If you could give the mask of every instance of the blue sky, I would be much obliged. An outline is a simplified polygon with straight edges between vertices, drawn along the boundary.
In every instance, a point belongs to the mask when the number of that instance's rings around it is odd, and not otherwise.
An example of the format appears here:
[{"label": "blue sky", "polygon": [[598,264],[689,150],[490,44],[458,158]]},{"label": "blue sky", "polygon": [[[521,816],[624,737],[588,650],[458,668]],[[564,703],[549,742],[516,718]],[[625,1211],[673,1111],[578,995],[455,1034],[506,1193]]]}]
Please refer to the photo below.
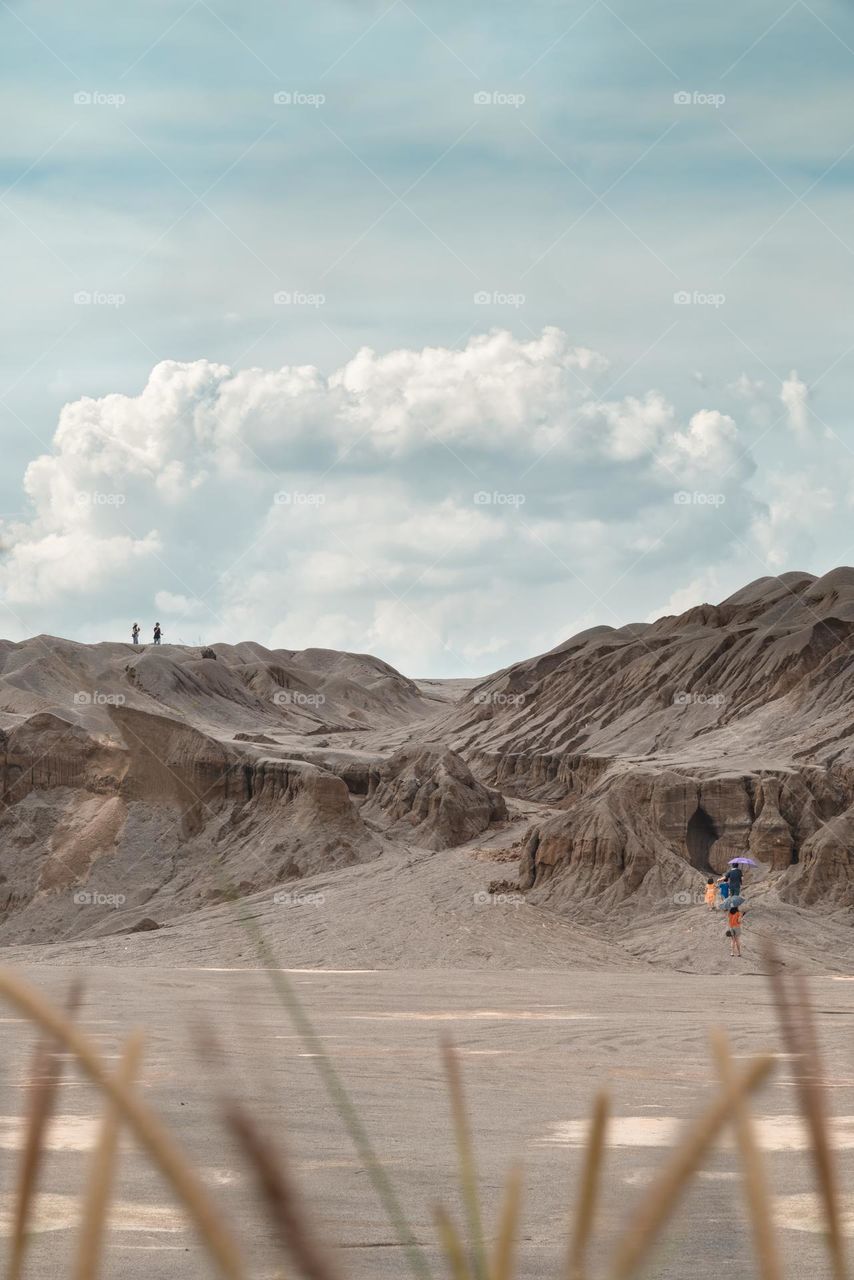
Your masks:
[{"label": "blue sky", "polygon": [[4,122],[0,175],[5,288],[0,366],[0,633],[13,638],[40,631],[112,639],[159,614],[170,636],[373,649],[410,672],[472,674],[553,645],[584,624],[622,622],[716,597],[763,573],[851,561],[851,327],[854,10],[836,1],[696,8],[656,3],[331,4],[150,3],[127,12],[83,0],[78,6],[10,2],[1,6]]}]

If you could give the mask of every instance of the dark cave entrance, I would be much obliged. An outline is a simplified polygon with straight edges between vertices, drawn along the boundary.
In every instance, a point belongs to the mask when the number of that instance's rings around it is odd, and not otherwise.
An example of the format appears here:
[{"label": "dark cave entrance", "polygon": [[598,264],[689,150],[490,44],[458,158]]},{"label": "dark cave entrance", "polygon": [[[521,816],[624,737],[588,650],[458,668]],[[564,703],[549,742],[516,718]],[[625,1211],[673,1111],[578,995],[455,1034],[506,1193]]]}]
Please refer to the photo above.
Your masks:
[{"label": "dark cave entrance", "polygon": [[718,834],[712,819],[704,809],[698,806],[688,823],[686,835],[686,843],[691,864],[699,871],[706,873],[711,871],[709,856],[712,846],[718,838]]}]

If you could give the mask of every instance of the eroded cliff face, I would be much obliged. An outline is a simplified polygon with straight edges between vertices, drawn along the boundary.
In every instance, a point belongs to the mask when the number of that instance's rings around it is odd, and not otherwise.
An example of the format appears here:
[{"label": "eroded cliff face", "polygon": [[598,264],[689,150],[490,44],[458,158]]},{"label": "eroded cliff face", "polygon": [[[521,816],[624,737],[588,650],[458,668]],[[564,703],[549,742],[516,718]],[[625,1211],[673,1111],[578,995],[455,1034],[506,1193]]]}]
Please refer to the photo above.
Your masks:
[{"label": "eroded cliff face", "polygon": [[218,741],[190,726],[128,708],[112,708],[113,735],[94,735],[55,716],[40,713],[0,737],[0,786],[4,802],[0,822],[0,940],[21,939],[36,933],[61,938],[89,929],[86,894],[122,899],[104,927],[119,928],[139,915],[142,906],[161,921],[235,888],[242,892],[262,889],[313,872],[367,860],[379,854],[378,843],[361,819],[344,781],[312,763],[265,758],[258,749]]},{"label": "eroded cliff face", "polygon": [[772,872],[781,872],[780,891],[790,901],[814,902],[827,895],[839,906],[854,906],[854,880],[851,870],[854,835],[854,768],[843,767],[827,770],[815,767],[773,773],[704,775],[653,766],[631,767],[615,762],[587,787],[579,787],[565,812],[538,827],[527,847],[520,866],[520,887],[544,891],[542,896],[560,901],[582,890],[594,895],[619,886],[619,898],[639,891],[650,872],[666,861],[674,871],[692,869],[702,875],[722,872],[732,857],[748,855]]},{"label": "eroded cliff face", "polygon": [[566,812],[540,827],[521,865],[521,883],[558,901],[585,892],[626,895],[638,892],[656,867],[720,873],[731,857],[748,854],[780,877],[780,892],[792,901],[854,905],[854,708],[854,569],[838,569],[820,579],[799,572],[756,581],[720,605],[698,607],[676,618],[622,628],[596,627],[538,658],[515,665],[483,682],[446,718],[445,733],[484,780],[511,795],[540,800]]},{"label": "eroded cliff face", "polygon": [[111,927],[134,927],[143,917],[163,920],[222,894],[227,885],[246,893],[377,856],[389,841],[439,852],[477,839],[507,816],[506,796],[518,811],[550,809],[549,820],[533,819],[519,874],[532,900],[568,909],[593,900],[604,910],[639,897],[657,901],[745,853],[759,861],[785,901],[854,909],[854,569],[838,569],[820,579],[800,572],[759,580],[723,602],[649,624],[594,628],[542,655],[492,675],[451,706],[371,656],[320,651],[265,650],[254,644],[135,651],[125,645],[80,645],[44,637],[0,650],[0,938],[67,937],[90,927],[84,913],[68,912],[69,896],[80,890],[125,896]]},{"label": "eroded cliff face", "polygon": [[477,780],[460,756],[437,743],[417,747],[408,747],[396,753],[377,770],[373,778],[370,799],[364,810],[365,814],[389,831],[428,849],[439,850],[457,846],[483,833],[490,825],[507,817],[506,805],[502,796]]}]

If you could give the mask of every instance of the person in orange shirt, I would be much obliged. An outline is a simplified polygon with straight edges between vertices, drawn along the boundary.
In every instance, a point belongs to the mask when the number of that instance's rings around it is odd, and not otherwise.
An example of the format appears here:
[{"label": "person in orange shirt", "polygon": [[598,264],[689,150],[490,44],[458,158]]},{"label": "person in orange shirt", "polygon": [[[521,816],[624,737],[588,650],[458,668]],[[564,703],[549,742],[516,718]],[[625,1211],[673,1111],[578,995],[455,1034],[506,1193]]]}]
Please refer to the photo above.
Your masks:
[{"label": "person in orange shirt", "polygon": [[742,953],[741,950],[740,941],[742,918],[742,914],[738,907],[730,907],[728,915],[728,928],[727,932],[730,937],[731,943],[731,955],[741,957]]},{"label": "person in orange shirt", "polygon": [[705,903],[710,910],[714,910],[717,903],[717,887],[713,878],[709,876],[705,890]]}]

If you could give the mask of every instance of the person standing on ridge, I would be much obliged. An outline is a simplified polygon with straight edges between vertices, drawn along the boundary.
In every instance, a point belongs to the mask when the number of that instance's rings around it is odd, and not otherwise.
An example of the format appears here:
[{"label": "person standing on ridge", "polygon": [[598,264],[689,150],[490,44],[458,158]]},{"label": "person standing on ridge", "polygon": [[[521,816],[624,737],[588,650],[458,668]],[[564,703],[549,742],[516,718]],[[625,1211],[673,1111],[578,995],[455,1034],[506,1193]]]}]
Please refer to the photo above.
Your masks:
[{"label": "person standing on ridge", "polygon": [[161,623],[157,622],[154,628],[154,637],[153,641],[155,645],[161,645],[161,636],[162,634],[160,624]]},{"label": "person standing on ridge", "polygon": [[132,643],[137,646],[139,643],[140,628],[138,623],[134,623],[132,630]]}]

